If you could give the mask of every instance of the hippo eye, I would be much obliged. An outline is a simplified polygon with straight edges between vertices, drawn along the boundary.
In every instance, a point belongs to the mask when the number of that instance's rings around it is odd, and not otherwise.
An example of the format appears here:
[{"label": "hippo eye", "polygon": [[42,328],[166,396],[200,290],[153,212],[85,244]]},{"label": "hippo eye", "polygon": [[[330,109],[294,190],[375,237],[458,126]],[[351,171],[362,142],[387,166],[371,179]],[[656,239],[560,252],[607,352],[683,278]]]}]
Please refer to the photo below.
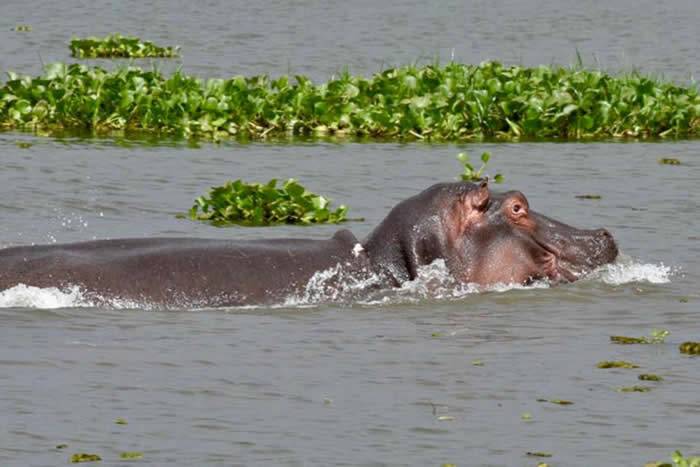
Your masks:
[{"label": "hippo eye", "polygon": [[515,215],[516,214],[520,213],[522,209],[522,205],[518,203],[517,203],[512,206],[512,211]]}]

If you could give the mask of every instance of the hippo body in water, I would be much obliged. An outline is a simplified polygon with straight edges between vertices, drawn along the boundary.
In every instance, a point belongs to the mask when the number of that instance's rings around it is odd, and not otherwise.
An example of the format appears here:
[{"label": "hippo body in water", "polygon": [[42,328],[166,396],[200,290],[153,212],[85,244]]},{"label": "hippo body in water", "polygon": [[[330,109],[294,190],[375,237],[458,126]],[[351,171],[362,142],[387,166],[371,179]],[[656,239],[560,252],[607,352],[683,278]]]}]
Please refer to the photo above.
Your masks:
[{"label": "hippo body in water", "polygon": [[14,247],[0,250],[0,291],[21,284],[38,287],[79,287],[90,298],[97,300],[121,299],[158,306],[232,306],[281,303],[285,298],[302,293],[311,278],[317,273],[340,266],[343,272],[359,279],[373,277],[386,286],[397,286],[416,277],[419,267],[443,259],[450,274],[458,281],[486,286],[498,283],[528,283],[542,278],[554,282],[571,281],[599,266],[613,261],[618,254],[615,242],[606,230],[579,230],[531,211],[524,195],[516,191],[499,194],[490,193],[487,184],[439,183],[398,204],[366,239],[360,243],[348,230],[341,230],[328,240],[277,239],[247,241],[170,238],[101,240],[69,244]]}]

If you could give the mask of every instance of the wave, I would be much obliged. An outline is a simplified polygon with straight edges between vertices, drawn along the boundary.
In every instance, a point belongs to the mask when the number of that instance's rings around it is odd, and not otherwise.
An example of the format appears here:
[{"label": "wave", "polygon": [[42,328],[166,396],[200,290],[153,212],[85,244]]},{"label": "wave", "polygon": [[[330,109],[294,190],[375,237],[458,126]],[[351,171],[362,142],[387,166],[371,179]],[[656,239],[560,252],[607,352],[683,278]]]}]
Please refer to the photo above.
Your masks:
[{"label": "wave", "polygon": [[614,263],[600,267],[588,275],[587,279],[602,282],[609,285],[622,285],[630,283],[643,283],[662,284],[670,282],[671,278],[677,271],[672,268],[661,263],[657,264],[641,263],[627,256],[622,256]]}]

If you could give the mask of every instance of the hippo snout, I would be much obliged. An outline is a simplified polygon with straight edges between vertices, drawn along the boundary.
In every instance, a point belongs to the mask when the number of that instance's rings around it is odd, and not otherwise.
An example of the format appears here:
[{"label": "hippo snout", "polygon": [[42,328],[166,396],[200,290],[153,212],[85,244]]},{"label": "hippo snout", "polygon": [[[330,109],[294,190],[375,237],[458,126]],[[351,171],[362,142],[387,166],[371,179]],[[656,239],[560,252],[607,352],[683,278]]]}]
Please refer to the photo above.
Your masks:
[{"label": "hippo snout", "polygon": [[598,241],[601,246],[600,250],[601,252],[601,260],[603,264],[612,262],[616,259],[619,252],[616,242],[612,234],[605,228],[601,228],[596,231],[596,236]]}]

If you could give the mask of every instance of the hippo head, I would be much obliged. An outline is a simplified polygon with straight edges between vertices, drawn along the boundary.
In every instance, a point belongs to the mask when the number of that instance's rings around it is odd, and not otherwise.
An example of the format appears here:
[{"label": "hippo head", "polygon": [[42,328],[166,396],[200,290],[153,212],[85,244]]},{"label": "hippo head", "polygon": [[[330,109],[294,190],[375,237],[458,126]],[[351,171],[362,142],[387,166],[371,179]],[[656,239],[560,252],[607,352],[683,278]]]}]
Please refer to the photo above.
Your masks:
[{"label": "hippo head", "polygon": [[491,193],[486,182],[479,184],[459,182],[437,184],[395,206],[386,218],[363,242],[375,271],[388,277],[396,284],[416,278],[418,267],[440,259],[444,260],[452,276],[459,281],[487,286],[498,283],[515,283],[526,284],[539,279],[548,279],[553,282],[572,281],[599,266],[614,261],[619,250],[608,230],[580,230],[532,211],[525,196],[516,190],[495,195]]}]

